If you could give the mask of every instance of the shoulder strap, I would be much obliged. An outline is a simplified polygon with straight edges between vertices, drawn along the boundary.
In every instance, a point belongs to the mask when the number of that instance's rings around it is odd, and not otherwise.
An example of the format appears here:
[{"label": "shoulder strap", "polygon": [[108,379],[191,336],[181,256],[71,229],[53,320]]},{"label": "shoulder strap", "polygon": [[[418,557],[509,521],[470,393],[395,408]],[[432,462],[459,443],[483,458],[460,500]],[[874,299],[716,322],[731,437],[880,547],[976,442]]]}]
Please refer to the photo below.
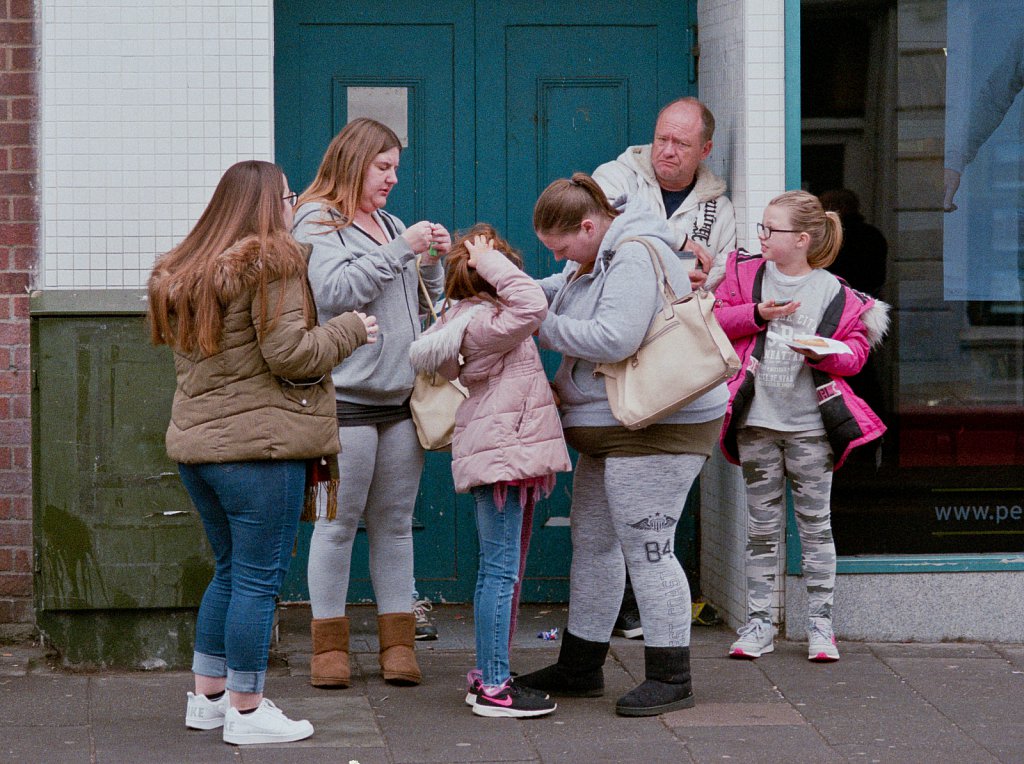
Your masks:
[{"label": "shoulder strap", "polygon": [[637,242],[645,246],[651,259],[655,271],[656,279],[660,282],[662,295],[668,304],[674,303],[677,297],[671,285],[668,280],[664,267],[664,262],[658,250],[648,238],[640,236],[631,236],[620,240],[615,246],[615,252],[625,243],[632,242]]}]

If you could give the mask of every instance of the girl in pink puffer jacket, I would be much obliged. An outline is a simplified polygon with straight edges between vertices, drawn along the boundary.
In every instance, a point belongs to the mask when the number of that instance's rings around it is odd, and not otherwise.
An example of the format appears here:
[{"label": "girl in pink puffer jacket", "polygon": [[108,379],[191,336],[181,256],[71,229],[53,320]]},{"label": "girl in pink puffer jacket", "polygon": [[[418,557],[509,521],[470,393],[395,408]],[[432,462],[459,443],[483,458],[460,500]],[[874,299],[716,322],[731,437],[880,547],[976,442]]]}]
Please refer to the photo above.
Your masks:
[{"label": "girl in pink puffer jacket", "polygon": [[[834,260],[842,240],[841,222],[834,212],[825,213],[817,197],[802,191],[791,191],[772,199],[757,227],[762,251],[759,257],[736,251],[728,257],[725,279],[716,290],[715,315],[736,348],[743,367],[729,384],[730,400],[720,444],[728,460],[742,464],[748,509],[746,559],[748,621],[729,650],[731,657],[753,659],[774,650],[771,604],[778,565],[778,546],[785,520],[785,486],[789,477],[802,554],[802,569],[808,591],[808,659],[824,663],[840,659],[831,620],[837,559],[830,521],[830,496],[833,471],[841,465],[851,449],[882,436],[885,426],[843,379],[862,369],[871,347],[880,343],[888,325],[888,305],[851,289],[825,270]],[[842,353],[834,353],[828,346],[834,339]]]},{"label": "girl in pink puffer jacket", "polygon": [[531,512],[537,499],[550,493],[557,473],[571,470],[559,416],[533,337],[547,313],[547,300],[540,286],[522,270],[519,255],[489,226],[480,223],[462,236],[445,259],[445,291],[447,299],[459,302],[443,311],[440,320],[411,345],[410,357],[417,372],[438,372],[450,379],[458,378],[470,393],[458,410],[452,446],[452,471],[457,492],[474,494],[480,551],[474,610],[478,666],[469,675],[470,691],[467,697],[476,715],[522,717],[549,714],[556,706],[546,695],[512,684],[508,658],[517,586],[523,571]]}]

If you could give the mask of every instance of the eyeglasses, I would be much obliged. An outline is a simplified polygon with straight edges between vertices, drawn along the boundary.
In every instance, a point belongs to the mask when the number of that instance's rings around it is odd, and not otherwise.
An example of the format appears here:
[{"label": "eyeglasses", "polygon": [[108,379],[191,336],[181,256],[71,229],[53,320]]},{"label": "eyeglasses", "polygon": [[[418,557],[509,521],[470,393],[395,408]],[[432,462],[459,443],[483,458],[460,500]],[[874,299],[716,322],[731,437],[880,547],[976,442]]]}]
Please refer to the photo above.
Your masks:
[{"label": "eyeglasses", "polygon": [[802,233],[802,231],[793,229],[782,229],[772,228],[757,222],[756,227],[758,237],[765,239],[765,240],[770,239],[773,233]]},{"label": "eyeglasses", "polygon": [[282,197],[283,200],[286,201],[293,207],[296,205],[298,196],[297,192],[292,192]]}]

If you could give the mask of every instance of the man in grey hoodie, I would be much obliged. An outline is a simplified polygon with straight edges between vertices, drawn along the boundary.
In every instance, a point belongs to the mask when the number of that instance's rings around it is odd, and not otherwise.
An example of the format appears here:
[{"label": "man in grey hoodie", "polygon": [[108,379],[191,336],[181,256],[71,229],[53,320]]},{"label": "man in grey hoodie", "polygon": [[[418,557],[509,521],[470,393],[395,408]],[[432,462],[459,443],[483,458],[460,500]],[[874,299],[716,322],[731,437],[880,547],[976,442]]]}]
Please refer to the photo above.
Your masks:
[{"label": "man in grey hoodie", "polygon": [[629,147],[616,159],[599,166],[592,175],[611,201],[627,194],[631,200],[641,200],[654,211],[665,217],[675,239],[673,246],[690,272],[691,284],[713,290],[723,278],[727,255],[737,247],[734,208],[725,194],[726,183],[703,164],[713,147],[714,117],[708,108],[696,98],[684,97],[671,102],[661,109],[655,124],[653,143]]}]

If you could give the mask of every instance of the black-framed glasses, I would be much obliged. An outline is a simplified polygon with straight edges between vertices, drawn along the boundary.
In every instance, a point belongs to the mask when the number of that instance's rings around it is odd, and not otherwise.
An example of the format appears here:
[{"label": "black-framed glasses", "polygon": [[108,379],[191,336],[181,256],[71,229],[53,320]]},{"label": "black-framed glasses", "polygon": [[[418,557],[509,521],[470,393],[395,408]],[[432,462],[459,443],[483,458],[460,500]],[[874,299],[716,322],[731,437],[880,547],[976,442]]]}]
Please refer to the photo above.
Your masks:
[{"label": "black-framed glasses", "polygon": [[761,223],[757,223],[756,226],[758,236],[766,240],[771,238],[772,233],[801,233],[802,231],[794,229],[779,229],[766,226]]},{"label": "black-framed glasses", "polygon": [[297,192],[292,192],[282,197],[283,200],[286,201],[293,207],[296,205],[298,196]]}]

